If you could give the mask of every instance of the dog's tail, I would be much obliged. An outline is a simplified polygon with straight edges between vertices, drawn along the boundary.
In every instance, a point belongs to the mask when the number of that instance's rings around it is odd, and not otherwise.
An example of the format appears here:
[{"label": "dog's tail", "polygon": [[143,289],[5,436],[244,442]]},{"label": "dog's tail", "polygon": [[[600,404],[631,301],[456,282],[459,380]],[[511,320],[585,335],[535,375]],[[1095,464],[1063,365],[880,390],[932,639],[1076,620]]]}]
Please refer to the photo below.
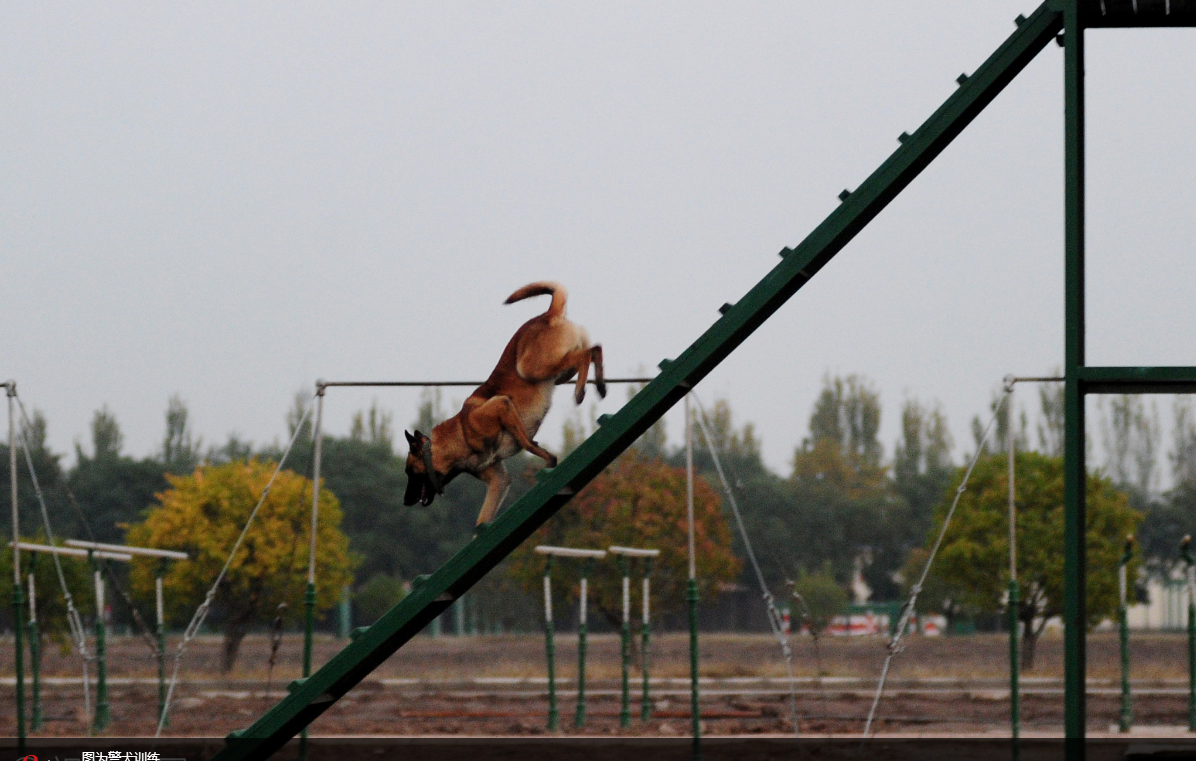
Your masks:
[{"label": "dog's tail", "polygon": [[529,284],[517,290],[506,299],[505,304],[509,304],[540,295],[552,295],[552,301],[544,315],[550,318],[564,315],[567,296],[566,289],[560,284],[549,280]]}]

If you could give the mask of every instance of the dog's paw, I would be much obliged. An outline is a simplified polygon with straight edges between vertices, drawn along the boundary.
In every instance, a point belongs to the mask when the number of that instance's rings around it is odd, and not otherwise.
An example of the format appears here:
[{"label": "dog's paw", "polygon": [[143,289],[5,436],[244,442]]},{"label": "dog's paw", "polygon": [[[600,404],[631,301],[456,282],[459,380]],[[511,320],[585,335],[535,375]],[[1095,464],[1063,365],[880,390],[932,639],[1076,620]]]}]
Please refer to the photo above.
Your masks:
[{"label": "dog's paw", "polygon": [[558,458],[554,455],[550,454],[546,461],[545,468],[553,468],[557,467],[558,463]]},{"label": "dog's paw", "polygon": [[479,522],[474,526],[473,534],[475,538],[479,536],[485,532],[489,528],[491,524],[488,522]]},{"label": "dog's paw", "polygon": [[596,388],[597,392],[601,398],[605,398],[607,394],[607,389],[606,384],[604,380],[598,380],[596,383]]},{"label": "dog's paw", "polygon": [[584,386],[577,389],[574,395],[575,402],[578,406],[584,401],[586,393]]}]

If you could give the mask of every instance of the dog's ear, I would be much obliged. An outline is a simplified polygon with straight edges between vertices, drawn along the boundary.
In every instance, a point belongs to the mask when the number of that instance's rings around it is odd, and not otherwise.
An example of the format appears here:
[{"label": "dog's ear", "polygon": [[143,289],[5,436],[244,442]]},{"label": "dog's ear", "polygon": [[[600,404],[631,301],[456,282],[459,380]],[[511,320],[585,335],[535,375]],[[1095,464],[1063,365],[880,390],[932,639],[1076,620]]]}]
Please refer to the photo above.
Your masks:
[{"label": "dog's ear", "polygon": [[419,440],[418,436],[414,436],[409,432],[405,430],[404,433],[409,446],[413,445]]}]

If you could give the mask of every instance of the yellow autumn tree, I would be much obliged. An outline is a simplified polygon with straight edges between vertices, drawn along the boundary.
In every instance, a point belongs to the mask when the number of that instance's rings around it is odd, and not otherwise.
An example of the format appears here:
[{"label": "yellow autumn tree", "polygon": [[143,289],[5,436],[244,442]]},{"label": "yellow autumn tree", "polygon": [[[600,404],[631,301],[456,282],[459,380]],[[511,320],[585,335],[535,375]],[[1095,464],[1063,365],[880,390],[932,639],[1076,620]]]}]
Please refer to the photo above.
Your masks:
[{"label": "yellow autumn tree", "polygon": [[[190,560],[168,563],[163,581],[167,619],[179,623],[188,621],[215,580],[275,469],[274,463],[252,460],[200,467],[188,476],[166,475],[172,488],[155,496],[158,500],[142,523],[130,527],[126,538],[130,544],[188,552]],[[239,646],[250,627],[272,614],[280,603],[287,603],[292,610],[302,610],[309,552],[312,481],[287,469],[279,473],[214,597],[212,618],[224,625],[223,670],[228,673],[235,663]],[[317,537],[317,612],[333,607],[343,587],[352,581],[352,563],[346,535],[340,530],[342,512],[337,498],[325,488],[321,490]],[[130,577],[132,589],[142,600],[153,601],[159,560],[134,559]]]}]

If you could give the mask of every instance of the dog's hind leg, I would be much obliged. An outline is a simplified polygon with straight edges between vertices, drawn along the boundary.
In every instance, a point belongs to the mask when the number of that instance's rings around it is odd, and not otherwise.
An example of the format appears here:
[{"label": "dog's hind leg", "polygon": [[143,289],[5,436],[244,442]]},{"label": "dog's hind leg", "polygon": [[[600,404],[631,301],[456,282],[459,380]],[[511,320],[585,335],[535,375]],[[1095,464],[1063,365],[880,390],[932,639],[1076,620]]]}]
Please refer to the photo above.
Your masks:
[{"label": "dog's hind leg", "polygon": [[569,352],[561,362],[562,370],[558,377],[568,377],[576,373],[576,378],[574,398],[576,404],[580,404],[584,401],[589,374],[589,367],[592,362],[595,368],[595,384],[600,397],[604,398],[606,394],[606,388],[602,363],[602,351],[600,345]]},{"label": "dog's hind leg", "polygon": [[507,396],[495,396],[472,411],[469,417],[470,426],[483,434],[485,438],[492,438],[502,431],[509,433],[524,450],[545,460],[548,467],[556,467],[557,458],[539,445],[528,436],[514,403]]},{"label": "dog's hind leg", "polygon": [[512,480],[503,463],[499,462],[477,474],[478,478],[487,484],[487,490],[484,502],[477,520],[478,526],[492,521],[509,490]]},{"label": "dog's hind leg", "polygon": [[594,367],[596,390],[601,398],[605,398],[607,392],[604,373],[603,352],[601,345],[595,345],[590,348],[591,361]]}]

